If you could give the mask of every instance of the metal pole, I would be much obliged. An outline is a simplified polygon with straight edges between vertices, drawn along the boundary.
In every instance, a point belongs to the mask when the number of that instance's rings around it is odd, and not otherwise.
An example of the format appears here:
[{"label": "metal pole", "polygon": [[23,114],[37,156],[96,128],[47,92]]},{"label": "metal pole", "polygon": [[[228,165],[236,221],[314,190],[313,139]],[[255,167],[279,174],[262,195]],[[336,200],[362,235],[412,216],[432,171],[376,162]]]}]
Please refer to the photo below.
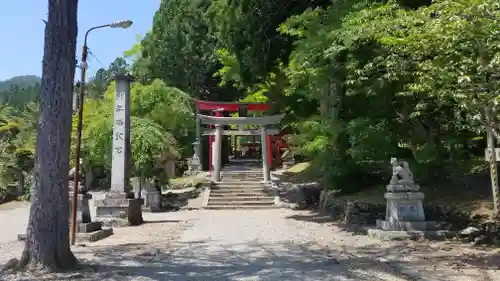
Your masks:
[{"label": "metal pole", "polygon": [[71,245],[74,245],[76,240],[76,218],[78,193],[78,189],[80,166],[81,143],[83,122],[83,112],[84,100],[85,84],[87,65],[87,60],[88,52],[87,41],[89,33],[93,30],[103,28],[109,27],[113,27],[128,28],[133,23],[130,21],[126,21],[128,22],[127,26],[119,23],[125,23],[125,20],[120,22],[115,22],[110,24],[106,24],[93,27],[87,30],[84,37],[84,42],[82,47],[81,70],[81,78],[79,91],[78,104],[78,114],[77,133],[75,157],[76,161],[75,162],[74,187],[72,199],[72,206],[71,226],[70,233],[71,237],[70,241]]},{"label": "metal pole", "polygon": [[80,167],[81,148],[81,144],[83,121],[83,114],[84,98],[87,64],[88,48],[87,44],[88,34],[93,30],[101,28],[109,27],[111,24],[107,24],[90,28],[86,31],[82,48],[81,67],[81,75],[78,99],[78,113],[76,146],[75,157],[75,164],[74,185],[72,197],[72,205],[71,228],[70,232],[71,236],[71,245],[75,245],[76,239],[77,204],[78,194],[78,190]]},{"label": "metal pole", "polygon": [[88,53],[87,40],[87,36],[89,31],[87,31],[82,49],[81,77],[78,99],[78,112],[77,135],[76,141],[75,162],[74,185],[72,197],[72,205],[71,228],[71,245],[75,245],[76,237],[77,206],[79,177],[80,169],[81,140],[82,135],[83,117],[84,94],[85,88],[86,69],[87,67],[86,62]]}]

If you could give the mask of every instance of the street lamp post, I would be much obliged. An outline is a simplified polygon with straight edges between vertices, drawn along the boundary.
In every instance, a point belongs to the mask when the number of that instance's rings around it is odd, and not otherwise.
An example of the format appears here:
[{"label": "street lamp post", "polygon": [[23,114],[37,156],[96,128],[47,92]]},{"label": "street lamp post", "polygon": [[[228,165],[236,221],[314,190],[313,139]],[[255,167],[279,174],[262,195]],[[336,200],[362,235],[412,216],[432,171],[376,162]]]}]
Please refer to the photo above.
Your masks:
[{"label": "street lamp post", "polygon": [[88,53],[87,40],[89,33],[93,30],[104,28],[120,28],[125,29],[130,27],[133,23],[131,20],[123,20],[122,21],[118,21],[108,24],[92,27],[86,31],[82,48],[81,63],[81,80],[79,86],[79,90],[77,106],[78,113],[77,134],[76,142],[75,161],[74,186],[73,190],[72,203],[71,232],[71,245],[75,245],[76,235],[76,228],[78,189],[79,180],[80,164],[81,144],[83,120],[83,110],[84,98],[85,84],[87,65],[87,57]]}]

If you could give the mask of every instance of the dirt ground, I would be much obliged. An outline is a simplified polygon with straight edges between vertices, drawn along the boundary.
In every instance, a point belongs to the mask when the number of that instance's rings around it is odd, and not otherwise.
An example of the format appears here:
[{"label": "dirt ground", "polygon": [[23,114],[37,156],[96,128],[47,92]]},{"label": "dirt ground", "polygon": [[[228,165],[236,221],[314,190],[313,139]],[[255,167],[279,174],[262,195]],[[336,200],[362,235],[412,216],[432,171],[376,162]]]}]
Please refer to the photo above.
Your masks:
[{"label": "dirt ground", "polygon": [[[245,281],[250,280],[305,280],[318,281],[325,280],[395,281],[414,280],[431,281],[465,281],[476,280],[493,281],[500,280],[500,254],[498,250],[487,248],[479,248],[450,241],[440,242],[420,241],[382,242],[371,237],[354,235],[338,228],[330,218],[307,211],[294,211],[286,209],[248,211],[239,210],[225,211],[200,210],[145,215],[147,223],[141,226],[115,229],[115,235],[100,241],[76,246],[73,250],[84,267],[78,271],[54,274],[21,273],[0,275],[0,280],[18,281],[53,280],[117,281],[128,280],[146,281],[159,280]],[[0,262],[4,263],[11,258],[20,256],[23,244],[19,242],[11,241],[0,245]]]}]

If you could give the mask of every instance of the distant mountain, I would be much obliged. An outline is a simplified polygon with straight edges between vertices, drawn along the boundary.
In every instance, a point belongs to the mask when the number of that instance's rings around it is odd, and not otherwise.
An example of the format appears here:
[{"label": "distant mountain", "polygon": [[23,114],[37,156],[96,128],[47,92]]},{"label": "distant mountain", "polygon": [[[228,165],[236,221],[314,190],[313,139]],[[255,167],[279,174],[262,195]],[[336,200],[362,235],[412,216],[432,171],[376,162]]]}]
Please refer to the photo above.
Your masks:
[{"label": "distant mountain", "polygon": [[16,76],[11,78],[4,81],[0,81],[0,92],[4,91],[8,91],[11,87],[12,86],[16,86],[19,88],[27,88],[35,86],[35,85],[40,83],[41,79],[41,78],[35,75],[23,75],[21,76]]},{"label": "distant mountain", "polygon": [[25,107],[25,105],[31,102],[35,102],[38,100],[40,93],[40,88],[39,86],[41,79],[40,77],[33,75],[24,75],[22,76],[16,76],[4,81],[0,81],[0,104],[6,104],[12,107],[21,109]]}]

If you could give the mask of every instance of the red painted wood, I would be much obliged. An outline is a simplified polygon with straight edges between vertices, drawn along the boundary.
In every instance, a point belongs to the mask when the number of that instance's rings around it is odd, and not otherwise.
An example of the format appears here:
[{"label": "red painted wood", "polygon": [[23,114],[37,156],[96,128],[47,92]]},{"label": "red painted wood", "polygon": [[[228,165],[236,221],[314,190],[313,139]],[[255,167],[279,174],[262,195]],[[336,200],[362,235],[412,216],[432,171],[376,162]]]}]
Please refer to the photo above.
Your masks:
[{"label": "red painted wood", "polygon": [[249,103],[231,102],[233,103],[225,102],[216,102],[196,100],[195,102],[197,106],[200,110],[213,111],[211,110],[222,109],[229,112],[235,112],[239,111],[240,106],[246,105],[249,111],[266,111],[270,109],[270,105],[266,103]]},{"label": "red painted wood", "polygon": [[271,139],[269,135],[267,135],[267,146],[268,160],[269,168],[273,167],[272,166],[272,154]]}]

